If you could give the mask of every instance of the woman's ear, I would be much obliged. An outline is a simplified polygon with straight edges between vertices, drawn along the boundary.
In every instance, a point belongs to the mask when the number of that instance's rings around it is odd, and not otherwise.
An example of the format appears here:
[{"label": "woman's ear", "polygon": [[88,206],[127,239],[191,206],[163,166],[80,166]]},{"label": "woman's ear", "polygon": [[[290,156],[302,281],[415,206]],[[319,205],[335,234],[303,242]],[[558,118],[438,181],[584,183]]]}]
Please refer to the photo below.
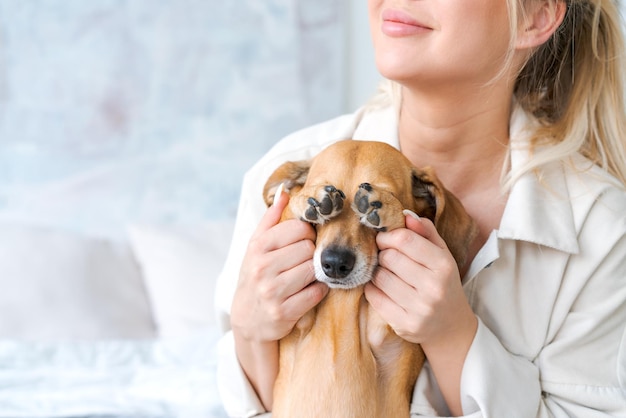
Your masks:
[{"label": "woman's ear", "polygon": [[530,0],[528,8],[522,17],[522,21],[518,33],[516,45],[517,49],[529,49],[538,47],[545,43],[556,31],[562,23],[566,13],[567,5],[565,0]]}]

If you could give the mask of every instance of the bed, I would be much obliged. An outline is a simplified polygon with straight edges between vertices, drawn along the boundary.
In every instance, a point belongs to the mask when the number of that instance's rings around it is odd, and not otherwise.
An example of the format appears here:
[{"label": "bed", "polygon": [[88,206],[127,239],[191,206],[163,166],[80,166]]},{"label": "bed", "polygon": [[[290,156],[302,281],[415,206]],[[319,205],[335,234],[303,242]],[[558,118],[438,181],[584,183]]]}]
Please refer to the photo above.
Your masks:
[{"label": "bed", "polygon": [[86,238],[81,235],[11,224],[0,225],[1,294],[0,339],[0,417],[136,416],[141,417],[223,417],[215,381],[215,349],[219,335],[212,311],[214,281],[223,261],[233,223],[225,221],[188,230],[139,226],[129,227],[129,243]]}]

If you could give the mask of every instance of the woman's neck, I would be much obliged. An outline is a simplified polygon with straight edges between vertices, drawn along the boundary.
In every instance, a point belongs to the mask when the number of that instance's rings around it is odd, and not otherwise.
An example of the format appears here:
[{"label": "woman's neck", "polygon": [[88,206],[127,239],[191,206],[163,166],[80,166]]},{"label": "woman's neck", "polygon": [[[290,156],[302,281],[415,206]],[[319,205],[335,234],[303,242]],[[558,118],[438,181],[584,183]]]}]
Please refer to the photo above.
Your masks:
[{"label": "woman's neck", "polygon": [[[494,94],[470,95],[457,94],[448,99],[439,95],[436,100],[427,96],[416,94],[404,88],[399,123],[399,139],[402,152],[416,166],[432,166],[445,186],[462,199],[465,193],[471,193],[476,188],[499,183],[502,167],[506,157],[509,138],[509,123],[511,108],[510,94],[495,94],[495,90],[489,90]],[[498,96],[506,99],[495,100]]]},{"label": "woman's neck", "polygon": [[[503,167],[508,154],[509,128],[512,92],[486,97],[459,94],[447,101],[438,96],[438,102],[412,93],[405,88],[399,122],[399,140],[402,153],[417,167],[429,166],[433,167],[442,184],[460,200],[469,214],[478,225],[479,233],[469,249],[468,255],[470,262],[485,242],[492,231],[498,228],[505,207],[507,196],[502,194],[500,181]],[[508,98],[496,101],[494,97]],[[465,100],[457,99],[464,96]]]}]

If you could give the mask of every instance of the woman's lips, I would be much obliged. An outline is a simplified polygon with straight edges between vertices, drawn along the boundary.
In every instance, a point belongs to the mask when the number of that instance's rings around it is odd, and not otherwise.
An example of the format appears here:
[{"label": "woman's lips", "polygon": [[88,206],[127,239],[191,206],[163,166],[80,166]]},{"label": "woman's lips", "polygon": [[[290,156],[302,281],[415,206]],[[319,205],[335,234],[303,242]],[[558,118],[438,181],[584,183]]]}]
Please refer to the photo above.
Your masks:
[{"label": "woman's lips", "polygon": [[384,11],[382,15],[382,31],[385,35],[393,37],[401,37],[415,35],[420,33],[424,33],[431,30],[431,28],[419,22],[406,13],[398,10],[393,10],[389,9]]}]

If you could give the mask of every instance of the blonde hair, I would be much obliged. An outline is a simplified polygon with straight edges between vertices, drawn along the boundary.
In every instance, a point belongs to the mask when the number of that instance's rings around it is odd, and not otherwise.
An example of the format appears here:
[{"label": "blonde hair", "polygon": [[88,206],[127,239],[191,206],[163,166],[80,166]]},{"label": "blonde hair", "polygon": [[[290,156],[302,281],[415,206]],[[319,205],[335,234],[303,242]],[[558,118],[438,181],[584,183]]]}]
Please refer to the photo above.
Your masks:
[{"label": "blonde hair", "polygon": [[[626,110],[625,103],[626,87],[624,80],[626,69],[625,47],[619,10],[614,0],[553,0],[565,1],[567,10],[562,24],[548,41],[533,52],[519,72],[514,89],[515,104],[535,118],[538,126],[529,140],[533,156],[527,164],[503,175],[503,188],[508,190],[518,178],[531,171],[539,172],[542,165],[559,160],[564,161],[575,153],[580,153],[615,177],[626,188]],[[369,106],[379,106],[391,103],[399,108],[401,101],[401,88],[396,82],[382,82],[380,94],[371,100]],[[518,22],[524,17],[524,4],[530,0],[507,0],[511,24],[511,33],[516,34]],[[511,65],[513,48],[511,54],[505,61],[505,65]]]},{"label": "blonde hair", "polygon": [[[509,173],[508,182],[512,182],[525,173],[551,161],[563,160],[574,153],[578,152],[617,178],[622,185],[626,185],[626,118],[624,77],[626,72],[625,47],[619,10],[614,0],[564,0],[567,8],[563,22],[548,42],[539,47],[530,57],[517,78],[514,93],[517,103],[528,113],[533,115],[540,124],[530,139],[534,152],[532,160],[516,172]],[[517,0],[508,0],[511,4]],[[515,7],[523,7],[518,3]]]}]

